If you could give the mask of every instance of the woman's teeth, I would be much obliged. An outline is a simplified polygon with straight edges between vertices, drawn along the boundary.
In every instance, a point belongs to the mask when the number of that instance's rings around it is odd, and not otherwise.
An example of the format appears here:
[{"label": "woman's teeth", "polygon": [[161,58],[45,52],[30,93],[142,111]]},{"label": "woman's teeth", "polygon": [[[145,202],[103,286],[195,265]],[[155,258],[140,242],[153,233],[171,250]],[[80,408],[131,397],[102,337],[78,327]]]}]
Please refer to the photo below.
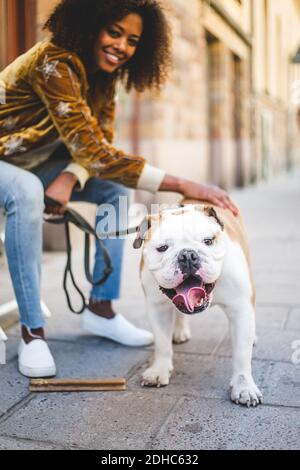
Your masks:
[{"label": "woman's teeth", "polygon": [[110,63],[111,62],[115,64],[119,63],[120,61],[120,59],[116,56],[112,54],[108,53],[106,53],[106,56]]}]

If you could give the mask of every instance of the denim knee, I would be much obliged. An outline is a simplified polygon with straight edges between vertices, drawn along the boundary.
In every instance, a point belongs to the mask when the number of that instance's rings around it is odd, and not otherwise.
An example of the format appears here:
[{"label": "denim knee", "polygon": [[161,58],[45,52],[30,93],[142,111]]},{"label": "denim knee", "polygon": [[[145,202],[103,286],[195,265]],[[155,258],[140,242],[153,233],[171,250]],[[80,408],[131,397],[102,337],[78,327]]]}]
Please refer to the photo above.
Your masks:
[{"label": "denim knee", "polygon": [[12,210],[17,210],[24,211],[27,218],[33,219],[37,217],[41,218],[44,211],[44,189],[40,180],[33,174],[28,172],[27,174],[18,175],[14,183],[14,187],[12,188],[8,197],[8,205],[7,209],[8,213]]}]

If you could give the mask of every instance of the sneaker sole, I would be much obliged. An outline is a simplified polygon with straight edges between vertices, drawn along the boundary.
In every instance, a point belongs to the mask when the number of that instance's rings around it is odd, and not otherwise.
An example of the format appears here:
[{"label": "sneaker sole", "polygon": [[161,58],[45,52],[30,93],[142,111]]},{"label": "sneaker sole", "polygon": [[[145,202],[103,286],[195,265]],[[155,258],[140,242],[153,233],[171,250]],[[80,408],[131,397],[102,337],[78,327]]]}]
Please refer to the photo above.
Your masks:
[{"label": "sneaker sole", "polygon": [[56,376],[56,368],[54,367],[43,368],[37,369],[39,368],[34,368],[34,369],[29,367],[23,366],[19,364],[18,368],[19,368],[20,373],[26,377],[31,378],[39,378],[52,377]]}]

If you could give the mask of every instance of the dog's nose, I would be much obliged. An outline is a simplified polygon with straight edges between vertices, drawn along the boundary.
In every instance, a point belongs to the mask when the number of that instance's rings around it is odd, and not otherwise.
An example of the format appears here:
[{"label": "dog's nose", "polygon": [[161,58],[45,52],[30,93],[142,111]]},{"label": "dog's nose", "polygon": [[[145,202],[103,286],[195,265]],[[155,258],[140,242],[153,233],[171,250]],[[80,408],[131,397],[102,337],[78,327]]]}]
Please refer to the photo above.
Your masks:
[{"label": "dog's nose", "polygon": [[178,257],[178,263],[181,270],[183,274],[189,274],[187,275],[194,274],[199,268],[201,263],[200,262],[200,258],[197,252],[194,250],[183,249],[179,254]]}]

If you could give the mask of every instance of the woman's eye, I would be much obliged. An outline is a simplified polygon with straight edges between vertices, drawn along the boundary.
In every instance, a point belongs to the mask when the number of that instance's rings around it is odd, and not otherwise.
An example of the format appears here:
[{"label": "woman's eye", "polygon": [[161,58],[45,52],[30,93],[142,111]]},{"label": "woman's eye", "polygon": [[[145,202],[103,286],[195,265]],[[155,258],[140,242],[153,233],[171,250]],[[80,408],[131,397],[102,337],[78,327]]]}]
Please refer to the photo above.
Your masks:
[{"label": "woman's eye", "polygon": [[119,32],[114,30],[108,30],[109,33],[111,37],[116,38],[119,36]]},{"label": "woman's eye", "polygon": [[158,248],[157,249],[158,252],[162,253],[167,251],[169,247],[168,245],[164,245]]},{"label": "woman's eye", "polygon": [[206,246],[212,246],[214,242],[214,239],[206,239],[203,241]]},{"label": "woman's eye", "polygon": [[129,40],[128,43],[131,47],[135,47],[136,48],[138,44],[138,41],[134,40]]}]

